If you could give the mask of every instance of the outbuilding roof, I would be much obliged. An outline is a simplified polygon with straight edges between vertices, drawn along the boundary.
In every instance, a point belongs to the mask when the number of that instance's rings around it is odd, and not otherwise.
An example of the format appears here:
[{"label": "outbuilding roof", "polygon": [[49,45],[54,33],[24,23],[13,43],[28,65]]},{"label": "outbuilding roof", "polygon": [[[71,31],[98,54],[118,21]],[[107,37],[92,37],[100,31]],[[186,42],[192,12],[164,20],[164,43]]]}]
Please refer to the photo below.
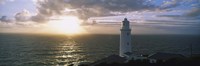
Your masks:
[{"label": "outbuilding roof", "polygon": [[151,55],[147,58],[151,59],[164,60],[166,60],[176,58],[184,58],[186,57],[180,54],[167,53],[163,53],[159,52],[157,53],[156,53],[152,55]]}]

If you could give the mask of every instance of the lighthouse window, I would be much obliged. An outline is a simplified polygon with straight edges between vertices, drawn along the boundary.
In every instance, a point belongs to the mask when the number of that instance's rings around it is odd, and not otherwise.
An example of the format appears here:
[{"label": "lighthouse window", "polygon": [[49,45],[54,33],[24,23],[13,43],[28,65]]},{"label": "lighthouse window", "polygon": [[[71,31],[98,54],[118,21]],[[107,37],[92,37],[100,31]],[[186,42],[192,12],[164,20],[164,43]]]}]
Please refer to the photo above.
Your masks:
[{"label": "lighthouse window", "polygon": [[123,23],[123,26],[125,26],[125,23]]},{"label": "lighthouse window", "polygon": [[131,33],[127,33],[127,36],[131,35],[129,34]]},{"label": "lighthouse window", "polygon": [[127,42],[127,45],[129,45],[129,42]]}]

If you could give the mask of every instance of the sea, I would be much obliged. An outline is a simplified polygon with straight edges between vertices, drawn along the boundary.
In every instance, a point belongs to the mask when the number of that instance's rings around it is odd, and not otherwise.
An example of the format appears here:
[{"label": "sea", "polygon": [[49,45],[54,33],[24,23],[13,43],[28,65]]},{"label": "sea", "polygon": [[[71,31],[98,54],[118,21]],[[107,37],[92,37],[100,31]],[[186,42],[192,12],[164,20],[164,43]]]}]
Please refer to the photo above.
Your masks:
[{"label": "sea", "polygon": [[[119,52],[119,44],[120,36],[117,34],[96,34],[78,35],[74,36],[60,35],[55,35],[33,34],[12,34],[1,33],[0,36],[0,66],[61,66],[66,65],[66,66],[73,63],[89,62],[93,62],[100,59],[104,58],[110,55],[117,54],[118,56]],[[190,56],[192,54],[200,54],[200,35],[132,35],[132,46],[133,54],[135,55],[152,54],[158,52],[175,53],[182,54],[186,56]]]}]

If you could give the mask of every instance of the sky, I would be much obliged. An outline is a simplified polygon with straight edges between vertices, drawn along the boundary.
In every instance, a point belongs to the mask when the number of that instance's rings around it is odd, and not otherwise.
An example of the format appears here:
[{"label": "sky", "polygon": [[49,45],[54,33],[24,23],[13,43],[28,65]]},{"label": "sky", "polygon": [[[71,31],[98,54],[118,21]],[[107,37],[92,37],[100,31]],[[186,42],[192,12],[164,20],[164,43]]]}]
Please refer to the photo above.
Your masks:
[{"label": "sky", "polygon": [[[79,31],[83,33],[107,34],[119,34],[120,32],[119,30],[121,27],[120,23],[122,22],[124,18],[128,18],[131,23],[132,34],[193,34],[200,34],[200,0],[0,0],[0,32],[3,33],[46,33],[67,32],[71,32],[71,33]],[[93,20],[95,20],[97,24],[92,23]]]}]

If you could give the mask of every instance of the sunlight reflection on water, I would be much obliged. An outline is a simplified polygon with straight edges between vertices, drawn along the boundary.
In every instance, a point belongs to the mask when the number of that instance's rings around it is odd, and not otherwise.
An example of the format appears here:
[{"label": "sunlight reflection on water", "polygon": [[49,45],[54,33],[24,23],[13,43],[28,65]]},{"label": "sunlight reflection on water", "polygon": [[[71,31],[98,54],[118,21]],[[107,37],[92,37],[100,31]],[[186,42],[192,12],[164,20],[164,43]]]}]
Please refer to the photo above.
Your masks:
[{"label": "sunlight reflection on water", "polygon": [[85,55],[81,55],[78,53],[76,52],[82,52],[82,49],[81,51],[79,45],[77,45],[78,43],[71,39],[69,39],[65,41],[57,46],[57,47],[61,48],[60,49],[59,53],[61,53],[61,55],[57,55],[54,57],[58,59],[56,59],[58,63],[58,64],[55,65],[65,65],[70,64],[74,62],[80,62],[80,58],[81,60],[84,56]]}]

